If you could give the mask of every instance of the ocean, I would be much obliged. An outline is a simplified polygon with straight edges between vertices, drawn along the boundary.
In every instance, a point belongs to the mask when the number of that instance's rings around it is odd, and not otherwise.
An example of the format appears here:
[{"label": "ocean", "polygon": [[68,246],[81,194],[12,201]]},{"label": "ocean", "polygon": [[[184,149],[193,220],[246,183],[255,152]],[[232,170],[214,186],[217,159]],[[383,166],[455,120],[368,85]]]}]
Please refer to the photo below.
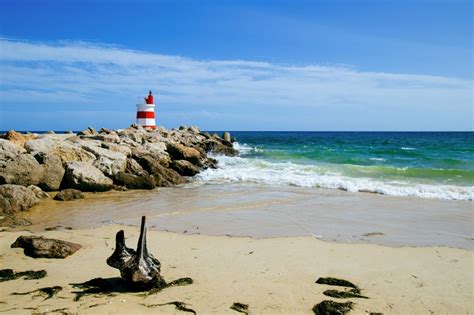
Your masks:
[{"label": "ocean", "polygon": [[211,184],[240,182],[336,189],[354,192],[366,192],[398,196],[406,196],[455,200],[473,200],[474,192],[474,134],[470,132],[231,132],[237,141],[234,145],[241,153],[238,157],[215,156],[220,166],[216,169],[208,169],[197,176],[198,181]]}]

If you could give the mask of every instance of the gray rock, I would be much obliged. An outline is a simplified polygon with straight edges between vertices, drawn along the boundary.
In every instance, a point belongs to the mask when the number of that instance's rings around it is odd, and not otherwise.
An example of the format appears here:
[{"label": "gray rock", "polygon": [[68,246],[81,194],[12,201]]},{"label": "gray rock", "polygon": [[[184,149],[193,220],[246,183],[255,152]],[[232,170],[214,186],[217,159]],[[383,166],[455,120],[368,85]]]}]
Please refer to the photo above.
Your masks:
[{"label": "gray rock", "polygon": [[118,172],[114,179],[117,184],[124,186],[129,189],[152,189],[156,187],[156,183],[154,177],[145,172],[139,175],[136,175],[123,172]]},{"label": "gray rock", "polygon": [[156,142],[154,143],[147,143],[143,145],[143,149],[148,153],[150,153],[154,155],[159,155],[166,154],[167,156],[167,147],[165,143],[163,142]]},{"label": "gray rock", "polygon": [[112,178],[119,172],[125,171],[124,170],[126,166],[126,159],[111,160],[110,158],[104,156],[100,156],[94,161],[93,165],[99,169],[101,171],[107,176],[111,178]]},{"label": "gray rock", "polygon": [[68,201],[76,199],[82,199],[84,198],[84,194],[80,191],[76,189],[65,189],[61,191],[54,197],[54,200],[63,201]]},{"label": "gray rock", "polygon": [[101,147],[111,151],[121,153],[128,157],[130,157],[132,153],[132,152],[131,148],[125,145],[121,145],[117,144],[103,142],[102,144],[101,142]]},{"label": "gray rock", "polygon": [[88,127],[88,128],[82,131],[80,131],[76,134],[78,135],[83,136],[93,136],[98,134],[96,130],[92,127]]},{"label": "gray rock", "polygon": [[55,147],[50,153],[57,155],[61,160],[64,166],[67,162],[77,161],[92,163],[96,159],[95,155],[83,149],[74,143],[66,142],[62,142]]},{"label": "gray rock", "polygon": [[38,199],[48,199],[50,198],[49,194],[45,192],[39,187],[34,185],[30,185],[30,186],[26,187],[33,192]]},{"label": "gray rock", "polygon": [[83,149],[95,155],[96,159],[92,164],[96,167],[106,175],[112,177],[119,172],[124,170],[125,168],[127,156],[122,153],[109,150],[102,148],[97,141],[81,141],[80,144]]},{"label": "gray rock", "polygon": [[199,128],[196,126],[192,126],[188,128],[188,131],[192,132],[190,133],[199,134],[201,132]]},{"label": "gray rock", "polygon": [[83,191],[106,191],[112,189],[113,185],[113,181],[109,178],[104,175],[101,171],[92,165],[84,162],[71,162],[67,164],[65,176],[68,187],[74,188]]},{"label": "gray rock", "polygon": [[171,163],[171,168],[183,176],[193,176],[200,172],[200,168],[185,160],[176,160]]},{"label": "gray rock", "polygon": [[5,160],[12,159],[18,155],[19,155],[26,152],[24,148],[19,146],[8,140],[2,139],[0,139],[0,160]]},{"label": "gray rock", "polygon": [[225,141],[230,142],[231,142],[232,139],[230,133],[228,132],[224,132],[222,137]]},{"label": "gray rock", "polygon": [[45,153],[51,151],[53,148],[57,143],[58,142],[53,139],[45,137],[41,138],[30,140],[25,143],[25,148],[28,152],[32,154],[40,153]]},{"label": "gray rock", "polygon": [[145,173],[148,174],[143,168],[136,160],[129,158],[128,158],[126,162],[126,166],[125,171],[126,172],[130,174],[137,175],[141,175]]},{"label": "gray rock", "polygon": [[33,185],[37,185],[40,181],[43,176],[43,168],[37,161],[34,157],[28,154],[20,154],[10,160],[0,161],[0,184],[13,184],[26,186]]},{"label": "gray rock", "polygon": [[40,199],[37,198],[33,192],[33,191],[23,186],[6,184],[7,185],[0,185],[0,214],[10,214],[21,211],[26,211],[31,207],[39,203]]},{"label": "gray rock", "polygon": [[109,129],[104,127],[103,127],[98,131],[101,133],[109,134],[113,132]]},{"label": "gray rock", "polygon": [[51,130],[50,130],[45,133],[47,134],[55,134],[55,132]]},{"label": "gray rock", "polygon": [[171,169],[166,168],[160,164],[158,160],[155,159],[151,156],[142,156],[138,158],[138,162],[149,174],[153,175],[155,180],[156,186],[162,187],[166,187],[179,184],[185,183],[187,180],[175,171]]},{"label": "gray rock", "polygon": [[74,253],[81,248],[81,245],[70,242],[55,239],[51,239],[43,237],[33,236],[20,236],[11,246],[11,248],[23,248],[25,255],[35,258],[65,258]]},{"label": "gray rock", "polygon": [[96,136],[93,136],[92,139],[93,139],[105,142],[114,143],[119,143],[120,141],[120,139],[118,135],[114,134],[110,134],[102,135],[104,134],[100,134]]},{"label": "gray rock", "polygon": [[61,159],[57,156],[52,154],[44,153],[39,153],[35,155],[36,160],[43,166],[44,170],[42,178],[38,184],[38,186],[47,191],[55,191],[59,189],[64,176],[65,170],[62,163]]},{"label": "gray rock", "polygon": [[235,149],[233,148],[232,144],[229,143],[228,145],[223,144],[222,142],[212,138],[207,140],[203,142],[206,152],[210,152],[216,154],[220,154],[230,156],[234,156],[238,155],[239,152]]},{"label": "gray rock", "polygon": [[170,142],[166,144],[167,150],[172,160],[186,160],[190,162],[195,165],[201,165],[201,161],[203,157],[199,151],[193,148],[182,145],[177,143]]}]

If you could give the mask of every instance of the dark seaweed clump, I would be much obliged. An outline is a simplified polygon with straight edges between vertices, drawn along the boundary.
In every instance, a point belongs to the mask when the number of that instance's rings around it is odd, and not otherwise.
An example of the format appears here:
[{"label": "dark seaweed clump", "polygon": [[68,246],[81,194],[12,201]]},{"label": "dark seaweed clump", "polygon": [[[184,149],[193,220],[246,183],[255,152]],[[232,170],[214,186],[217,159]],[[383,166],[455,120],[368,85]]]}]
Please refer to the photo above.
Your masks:
[{"label": "dark seaweed clump", "polygon": [[39,289],[27,292],[21,292],[23,293],[15,292],[10,294],[13,295],[27,295],[36,293],[38,293],[33,296],[41,296],[45,297],[44,300],[50,299],[51,298],[63,289],[62,288],[61,286],[52,286],[54,287],[49,287],[39,288]]},{"label": "dark seaweed clump", "polygon": [[351,287],[349,288],[359,289],[356,285],[346,280],[330,277],[319,277],[321,278],[317,279],[316,283],[321,284],[336,286]]},{"label": "dark seaweed clump", "polygon": [[36,271],[31,270],[19,272],[15,272],[14,270],[10,269],[3,269],[1,270],[0,271],[0,282],[14,280],[22,277],[26,280],[40,279],[45,277],[48,273],[44,270],[40,270]]},{"label": "dark seaweed clump", "polygon": [[324,295],[335,298],[361,298],[368,299],[368,297],[361,295],[360,294],[360,290],[358,289],[354,289],[347,291],[331,290],[327,290],[323,292]]},{"label": "dark seaweed clump", "polygon": [[151,304],[149,305],[141,304],[149,308],[152,308],[160,306],[170,305],[174,305],[176,309],[181,311],[188,312],[195,314],[196,314],[196,311],[186,306],[188,305],[183,302],[177,301],[173,301],[171,302],[159,304]]},{"label": "dark seaweed clump", "polygon": [[236,303],[232,303],[234,304],[230,307],[231,309],[241,313],[248,314],[249,308],[250,307],[246,304],[241,303],[237,302]]},{"label": "dark seaweed clump", "polygon": [[140,283],[130,283],[121,278],[115,277],[117,278],[95,278],[85,282],[72,284],[74,288],[82,289],[82,291],[71,292],[76,294],[74,301],[79,301],[82,296],[89,295],[107,295],[111,296],[117,293],[138,293],[142,292],[147,295],[156,293],[166,288],[174,286],[179,286],[192,284],[193,280],[190,278],[181,278],[168,283],[160,277],[158,281],[146,284]]},{"label": "dark seaweed clump", "polygon": [[346,314],[351,311],[353,307],[353,303],[349,302],[341,303],[329,300],[325,300],[318,304],[313,307],[313,311],[315,315],[342,315]]}]

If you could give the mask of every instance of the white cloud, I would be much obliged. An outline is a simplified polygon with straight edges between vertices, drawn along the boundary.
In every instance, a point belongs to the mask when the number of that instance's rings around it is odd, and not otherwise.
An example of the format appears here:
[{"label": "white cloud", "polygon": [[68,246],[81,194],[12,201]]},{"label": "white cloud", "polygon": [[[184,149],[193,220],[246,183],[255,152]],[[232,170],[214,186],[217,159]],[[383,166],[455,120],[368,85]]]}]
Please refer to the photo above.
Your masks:
[{"label": "white cloud", "polygon": [[60,103],[66,100],[77,110],[84,104],[104,101],[107,94],[112,94],[119,99],[130,98],[135,100],[135,96],[143,94],[150,88],[156,90],[161,104],[186,105],[195,105],[197,112],[201,111],[248,106],[255,108],[273,106],[287,107],[289,112],[293,107],[321,108],[330,107],[385,109],[406,111],[407,115],[412,111],[429,111],[434,109],[448,112],[452,110],[463,115],[471,115],[473,81],[469,80],[437,76],[358,71],[348,67],[311,65],[307,66],[296,66],[239,60],[199,60],[126,49],[115,46],[83,42],[37,43],[5,39],[0,39],[0,101],[3,105],[19,103],[33,105],[37,103]]}]

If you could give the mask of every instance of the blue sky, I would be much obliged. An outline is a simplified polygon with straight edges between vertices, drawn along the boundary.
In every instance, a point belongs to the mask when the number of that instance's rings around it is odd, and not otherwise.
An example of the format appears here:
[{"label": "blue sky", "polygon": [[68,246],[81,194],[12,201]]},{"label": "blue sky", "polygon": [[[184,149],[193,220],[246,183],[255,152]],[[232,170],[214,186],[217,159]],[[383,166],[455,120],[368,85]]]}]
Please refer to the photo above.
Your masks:
[{"label": "blue sky", "polygon": [[0,129],[35,130],[79,130],[91,125],[95,127],[123,128],[134,122],[136,98],[151,88],[157,96],[157,122],[165,126],[196,125],[209,130],[472,130],[473,114],[472,1],[451,0],[295,1],[43,1],[2,0],[0,4]]}]

